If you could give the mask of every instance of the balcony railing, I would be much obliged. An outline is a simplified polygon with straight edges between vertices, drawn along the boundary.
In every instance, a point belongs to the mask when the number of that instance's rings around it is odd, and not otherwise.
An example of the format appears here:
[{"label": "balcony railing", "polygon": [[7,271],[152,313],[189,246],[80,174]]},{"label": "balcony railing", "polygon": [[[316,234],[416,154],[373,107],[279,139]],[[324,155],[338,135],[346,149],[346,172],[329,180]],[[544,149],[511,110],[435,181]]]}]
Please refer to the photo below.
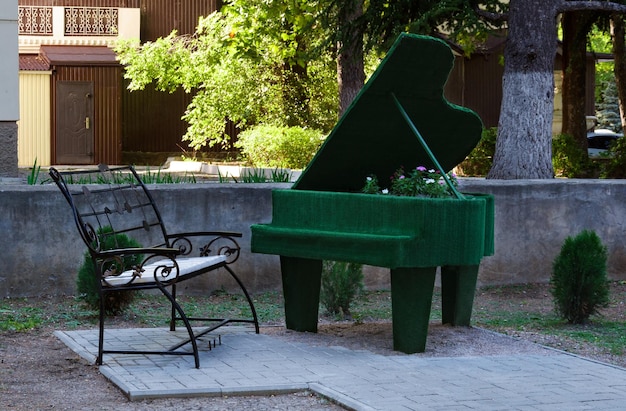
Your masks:
[{"label": "balcony railing", "polygon": [[19,35],[28,35],[49,36],[53,36],[52,11],[52,7],[30,6],[19,6],[18,17],[18,23]]},{"label": "balcony railing", "polygon": [[65,7],[65,36],[116,36],[118,32],[118,8],[75,7]]},{"label": "balcony railing", "polygon": [[[119,32],[119,8],[87,7],[57,7],[35,6],[19,6],[18,21],[19,35],[34,36],[97,36],[116,37]],[[63,30],[61,35],[57,30]],[[60,26],[63,21],[63,27],[56,27]],[[58,13],[63,12],[62,16]]]}]

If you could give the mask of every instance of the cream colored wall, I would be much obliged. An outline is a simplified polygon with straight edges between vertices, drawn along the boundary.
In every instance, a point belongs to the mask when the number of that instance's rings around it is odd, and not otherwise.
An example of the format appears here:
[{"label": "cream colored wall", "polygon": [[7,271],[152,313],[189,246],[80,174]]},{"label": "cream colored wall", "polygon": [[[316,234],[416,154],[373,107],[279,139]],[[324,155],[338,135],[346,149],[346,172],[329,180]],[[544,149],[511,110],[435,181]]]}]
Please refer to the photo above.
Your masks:
[{"label": "cream colored wall", "polygon": [[19,106],[20,118],[18,125],[18,167],[25,167],[33,166],[36,158],[38,165],[46,166],[50,165],[51,153],[51,121],[50,80],[51,72],[33,71],[21,71],[19,75],[19,84],[20,102]]}]

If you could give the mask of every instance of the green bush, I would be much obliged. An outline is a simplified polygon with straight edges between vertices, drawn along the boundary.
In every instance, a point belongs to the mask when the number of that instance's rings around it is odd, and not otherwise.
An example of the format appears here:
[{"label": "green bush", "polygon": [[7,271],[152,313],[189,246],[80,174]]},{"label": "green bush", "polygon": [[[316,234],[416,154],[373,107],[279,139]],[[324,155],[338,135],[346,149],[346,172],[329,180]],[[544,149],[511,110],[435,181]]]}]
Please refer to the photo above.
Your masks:
[{"label": "green bush", "polygon": [[281,127],[266,125],[259,125],[239,134],[235,147],[241,148],[242,153],[253,166],[260,167],[302,169],[306,167],[315,154],[323,140],[323,135],[321,131],[296,127]]},{"label": "green bush", "polygon": [[626,178],[626,138],[619,138],[610,146],[608,155],[606,159],[601,160],[601,166],[602,170],[600,174],[602,178],[617,178],[621,179]]},{"label": "green bush", "polygon": [[346,317],[350,317],[350,305],[363,289],[363,280],[362,265],[355,263],[328,261],[324,261],[323,265],[321,291],[320,299],[329,314],[337,315],[341,312]]},{"label": "green bush", "polygon": [[467,157],[464,161],[459,164],[459,170],[462,175],[467,176],[485,176],[491,168],[495,151],[497,132],[497,128],[493,128],[483,129],[481,139],[477,145]]},{"label": "green bush", "polygon": [[569,237],[565,240],[560,253],[554,261],[551,282],[551,291],[557,313],[571,323],[577,324],[585,322],[591,315],[597,313],[599,308],[607,305],[609,301],[609,286],[606,273],[607,250],[595,232],[586,229],[573,238]]},{"label": "green bush", "polygon": [[553,166],[556,176],[571,178],[596,178],[599,172],[599,168],[597,164],[590,160],[587,152],[581,148],[571,135],[561,134],[553,138],[552,147],[553,153],[552,160]]},{"label": "green bush", "polygon": [[[99,309],[100,300],[99,287],[100,278],[98,278],[95,272],[95,268],[89,252],[84,253],[84,261],[78,272],[77,283],[77,289],[79,294],[79,298],[87,303],[91,308],[95,310]],[[127,248],[142,247],[139,243],[123,234],[109,235],[113,230],[109,227],[103,227],[96,232],[100,239],[102,251],[117,248]],[[134,291],[130,290],[120,290],[118,291],[107,292],[104,304],[106,314],[115,315],[121,313],[134,299]],[[130,267],[141,263],[143,255],[133,255],[123,258],[124,267]]]}]

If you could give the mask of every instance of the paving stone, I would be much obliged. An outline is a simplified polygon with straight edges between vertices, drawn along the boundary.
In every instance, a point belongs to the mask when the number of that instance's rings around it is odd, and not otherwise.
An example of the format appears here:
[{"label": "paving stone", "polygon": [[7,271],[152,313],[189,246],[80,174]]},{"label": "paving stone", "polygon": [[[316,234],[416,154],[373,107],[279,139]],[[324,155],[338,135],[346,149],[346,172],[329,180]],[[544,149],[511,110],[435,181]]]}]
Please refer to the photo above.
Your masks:
[{"label": "paving stone", "polygon": [[[169,396],[244,395],[267,395],[299,391],[307,389],[328,397],[350,409],[366,411],[379,410],[546,410],[607,410],[626,409],[626,369],[552,350],[547,355],[523,355],[440,358],[417,357],[403,354],[384,356],[361,350],[355,351],[340,347],[322,347],[290,342],[268,335],[257,335],[238,326],[230,332],[227,326],[220,332],[222,344],[211,350],[202,342],[200,357],[201,369],[195,369],[192,356],[105,355],[100,371],[133,400]],[[107,330],[105,342],[122,346],[130,341],[136,346],[151,349],[166,347],[175,343],[180,333],[161,329],[129,329]],[[94,361],[97,351],[97,330],[55,332],[69,347],[89,361]]]}]

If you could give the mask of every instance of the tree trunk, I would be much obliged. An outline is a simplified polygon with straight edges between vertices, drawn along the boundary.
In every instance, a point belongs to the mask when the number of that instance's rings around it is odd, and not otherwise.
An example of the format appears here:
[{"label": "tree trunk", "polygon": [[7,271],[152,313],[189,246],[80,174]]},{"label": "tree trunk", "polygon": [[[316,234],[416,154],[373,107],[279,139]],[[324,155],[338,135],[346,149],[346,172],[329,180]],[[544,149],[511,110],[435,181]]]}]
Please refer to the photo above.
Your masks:
[{"label": "tree trunk", "polygon": [[362,16],[363,12],[363,0],[347,0],[341,7],[339,14],[339,26],[343,33],[342,40],[339,45],[339,51],[337,59],[337,71],[339,91],[339,116],[341,116],[349,106],[362,87],[365,80],[364,67],[363,36],[362,32],[355,23],[358,18]]},{"label": "tree trunk", "polygon": [[583,11],[565,13],[563,17],[563,129],[561,133],[571,135],[585,153],[588,148],[586,133],[586,53],[587,35],[595,18],[595,13]]},{"label": "tree trunk", "polygon": [[612,50],[614,57],[614,71],[616,84],[618,92],[620,115],[623,130],[626,125],[626,111],[625,107],[626,103],[626,58],[625,54],[626,50],[625,39],[625,27],[623,15],[615,13],[611,15],[611,24]]},{"label": "tree trunk", "polygon": [[303,124],[307,124],[310,119],[309,100],[309,96],[305,86],[306,82],[307,72],[306,68],[296,64],[292,64],[285,62],[283,66],[282,74],[283,88],[283,110],[285,114],[286,121],[286,125],[290,127],[299,126]]},{"label": "tree trunk", "polygon": [[554,61],[557,45],[556,12],[557,0],[511,0],[509,11],[509,31],[504,54],[503,96],[493,165],[487,177],[493,179],[542,179],[553,178],[554,174],[551,160],[552,124],[554,101]]}]

